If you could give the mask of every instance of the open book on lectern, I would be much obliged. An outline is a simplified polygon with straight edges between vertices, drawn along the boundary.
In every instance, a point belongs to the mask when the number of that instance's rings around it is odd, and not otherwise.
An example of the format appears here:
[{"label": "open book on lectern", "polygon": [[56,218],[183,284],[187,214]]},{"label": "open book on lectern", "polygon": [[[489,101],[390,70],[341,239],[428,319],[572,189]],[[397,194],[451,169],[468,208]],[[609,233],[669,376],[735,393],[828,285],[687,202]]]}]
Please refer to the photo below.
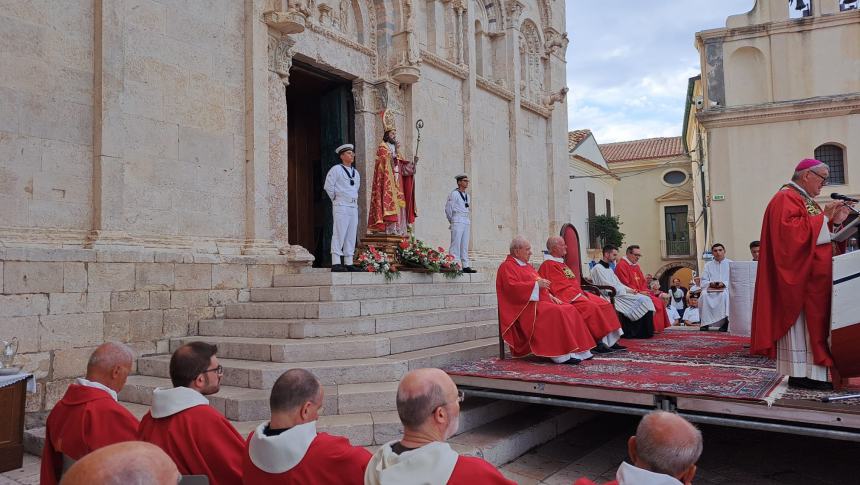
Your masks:
[{"label": "open book on lectern", "polygon": [[857,234],[858,228],[860,225],[860,216],[854,214],[848,218],[848,222],[836,233],[830,239],[835,242],[840,242],[844,241]]}]

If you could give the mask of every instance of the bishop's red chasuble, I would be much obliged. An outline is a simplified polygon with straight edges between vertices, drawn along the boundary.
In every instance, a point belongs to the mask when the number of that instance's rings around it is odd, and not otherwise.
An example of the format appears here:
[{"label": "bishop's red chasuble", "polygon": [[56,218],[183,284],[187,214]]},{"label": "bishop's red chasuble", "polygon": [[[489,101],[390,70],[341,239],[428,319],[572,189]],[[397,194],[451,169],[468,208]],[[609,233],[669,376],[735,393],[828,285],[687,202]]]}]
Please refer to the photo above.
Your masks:
[{"label": "bishop's red chasuble", "polygon": [[71,383],[62,399],[55,405],[47,419],[45,443],[42,455],[40,484],[58,484],[62,472],[64,455],[76,461],[92,451],[116,443],[136,440],[138,421],[131,413],[104,390]]},{"label": "bishop's red chasuble", "polygon": [[[247,441],[243,464],[243,483],[248,485],[281,484],[318,484],[363,485],[365,470],[372,454],[364,448],[352,446],[347,438],[321,433],[308,436],[309,442],[302,443],[301,437],[285,435],[260,438],[264,424],[250,434]],[[316,425],[308,423],[300,426]]]},{"label": "bishop's red chasuble", "polygon": [[482,459],[474,457],[464,456],[459,456],[453,471],[448,481],[448,485],[516,485],[516,482],[510,480],[504,477],[493,465]]},{"label": "bishop's red chasuble", "polygon": [[550,293],[565,302],[570,302],[582,316],[593,338],[598,340],[615,331],[621,329],[621,324],[611,302],[590,293],[583,292],[577,276],[566,264],[551,260],[544,260],[539,269],[539,275],[551,282]]},{"label": "bishop's red chasuble", "polygon": [[615,272],[619,280],[625,285],[637,291],[644,291],[646,295],[650,297],[653,302],[655,309],[655,313],[653,317],[654,329],[656,334],[671,326],[665,306],[661,298],[650,293],[649,282],[646,281],[640,266],[630,264],[626,258],[621,258],[616,265]]},{"label": "bishop's red chasuble", "polygon": [[373,177],[370,189],[371,193],[370,207],[368,211],[368,230],[383,232],[387,229],[385,225],[405,221],[399,221],[401,208],[405,208],[407,224],[413,223],[417,214],[414,195],[414,175],[406,175],[404,167],[412,162],[398,158],[396,162],[399,166],[399,177],[395,172],[393,166],[393,157],[388,144],[383,142],[378,147],[375,160]]},{"label": "bishop's red chasuble", "polygon": [[521,357],[531,354],[544,357],[555,357],[576,352],[583,352],[594,348],[596,344],[580,314],[572,306],[552,303],[545,287],[539,290],[539,301],[530,301],[536,282],[540,277],[535,269],[529,264],[521,266],[513,256],[508,256],[498,269],[496,284],[500,321],[500,331],[503,338],[508,344],[514,357]]},{"label": "bishop's red chasuble", "polygon": [[[182,475],[207,475],[211,485],[237,485],[242,483],[242,466],[245,444],[241,436],[224,416],[208,404],[197,404],[158,418],[153,418],[153,411],[148,412],[141,421],[137,439],[157,445],[171,457]],[[152,409],[159,413],[154,394]],[[185,388],[173,388],[165,391],[172,391]]]},{"label": "bishop's red chasuble", "polygon": [[765,212],[762,226],[760,251],[753,304],[751,346],[752,353],[776,357],[776,342],[784,336],[797,321],[802,310],[805,315],[810,347],[815,365],[832,367],[833,363],[827,342],[829,334],[832,281],[832,244],[816,244],[824,221],[824,214],[812,199],[807,200],[794,188],[786,186],[771,199]]}]

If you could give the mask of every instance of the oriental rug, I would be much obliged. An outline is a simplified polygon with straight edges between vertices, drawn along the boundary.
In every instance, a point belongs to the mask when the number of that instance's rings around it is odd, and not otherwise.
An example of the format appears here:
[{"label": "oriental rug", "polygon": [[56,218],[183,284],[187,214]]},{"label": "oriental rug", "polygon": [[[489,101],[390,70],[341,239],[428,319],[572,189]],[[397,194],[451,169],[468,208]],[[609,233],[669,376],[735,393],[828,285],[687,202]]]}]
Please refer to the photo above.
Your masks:
[{"label": "oriental rug", "polygon": [[622,339],[621,344],[627,347],[626,351],[598,355],[596,359],[618,359],[669,362],[704,365],[720,365],[776,369],[775,361],[764,356],[750,355],[749,338],[714,332],[700,332],[668,331],[649,339]]},{"label": "oriental rug", "polygon": [[680,363],[625,360],[621,359],[593,359],[574,366],[554,363],[538,358],[510,359],[487,358],[468,363],[453,365],[444,369],[448,374],[455,375],[579,386],[672,395],[703,396],[750,401],[764,401],[784,378],[774,370],[751,367],[706,366]]}]

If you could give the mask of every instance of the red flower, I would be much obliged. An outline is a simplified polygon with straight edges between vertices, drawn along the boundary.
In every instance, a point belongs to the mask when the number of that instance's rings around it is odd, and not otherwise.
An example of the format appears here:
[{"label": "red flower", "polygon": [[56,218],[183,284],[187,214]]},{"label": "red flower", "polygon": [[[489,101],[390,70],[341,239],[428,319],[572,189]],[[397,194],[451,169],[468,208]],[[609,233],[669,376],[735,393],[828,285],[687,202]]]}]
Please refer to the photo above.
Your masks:
[{"label": "red flower", "polygon": [[371,266],[367,266],[367,271],[370,272],[376,272],[376,271],[375,267]]},{"label": "red flower", "polygon": [[406,249],[410,246],[409,245],[408,241],[404,239],[399,245],[400,248],[405,250]]},{"label": "red flower", "polygon": [[441,247],[439,247],[437,248],[439,252],[444,252],[444,249]]},{"label": "red flower", "polygon": [[449,255],[446,255],[445,259],[448,261],[452,261],[454,259],[453,255],[447,254]]}]

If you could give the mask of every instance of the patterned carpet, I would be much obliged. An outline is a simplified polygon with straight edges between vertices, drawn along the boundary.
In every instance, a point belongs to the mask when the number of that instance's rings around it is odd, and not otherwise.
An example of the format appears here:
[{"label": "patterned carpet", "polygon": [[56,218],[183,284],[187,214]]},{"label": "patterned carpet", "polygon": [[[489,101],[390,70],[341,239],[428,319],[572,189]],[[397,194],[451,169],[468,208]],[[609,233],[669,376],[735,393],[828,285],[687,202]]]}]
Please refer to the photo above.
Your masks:
[{"label": "patterned carpet", "polygon": [[784,378],[774,370],[774,362],[754,357],[746,357],[743,347],[747,339],[717,333],[666,332],[649,340],[624,340],[622,345],[629,346],[629,351],[605,354],[575,366],[554,363],[540,358],[508,359],[488,358],[447,367],[446,372],[456,375],[559,384],[676,395],[704,396],[751,401],[764,401]]}]

